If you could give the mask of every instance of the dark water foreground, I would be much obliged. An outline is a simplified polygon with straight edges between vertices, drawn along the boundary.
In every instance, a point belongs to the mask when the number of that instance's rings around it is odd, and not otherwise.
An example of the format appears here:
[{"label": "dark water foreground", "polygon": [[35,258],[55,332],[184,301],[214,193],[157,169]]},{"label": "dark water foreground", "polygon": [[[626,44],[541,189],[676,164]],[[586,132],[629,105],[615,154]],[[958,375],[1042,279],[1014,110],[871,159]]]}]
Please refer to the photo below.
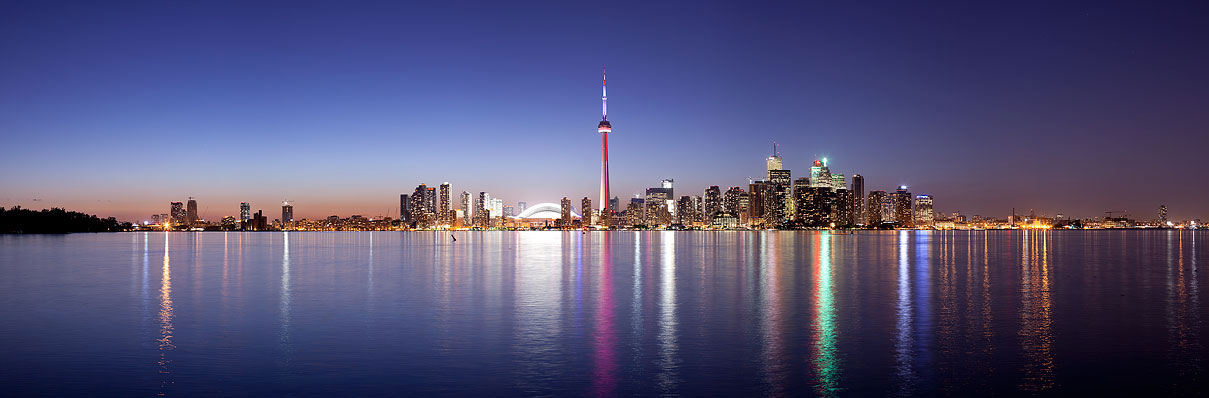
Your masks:
[{"label": "dark water foreground", "polygon": [[410,232],[306,233],[149,233],[0,236],[0,395],[187,395],[445,396],[588,395],[1017,395],[1022,394],[1201,395],[1209,393],[1205,287],[1209,233],[1184,231],[958,232],[889,231],[838,235],[810,232],[459,232],[454,243],[447,233]]}]

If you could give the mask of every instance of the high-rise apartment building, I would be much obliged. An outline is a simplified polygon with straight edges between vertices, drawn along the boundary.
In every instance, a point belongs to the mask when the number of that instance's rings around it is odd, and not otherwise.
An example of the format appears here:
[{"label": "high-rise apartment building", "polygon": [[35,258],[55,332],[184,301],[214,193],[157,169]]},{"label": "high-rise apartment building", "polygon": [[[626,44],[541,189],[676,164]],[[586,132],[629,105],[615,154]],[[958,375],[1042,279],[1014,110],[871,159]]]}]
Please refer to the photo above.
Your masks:
[{"label": "high-rise apartment building", "polygon": [[927,228],[932,226],[935,219],[933,211],[933,198],[929,195],[919,195],[915,197],[914,210],[914,227]]},{"label": "high-rise apartment building", "polygon": [[737,217],[745,211],[743,200],[747,193],[740,187],[734,186],[731,187],[724,193],[722,203],[722,211],[729,213]]},{"label": "high-rise apartment building", "polygon": [[718,213],[722,212],[723,208],[720,188],[717,186],[710,186],[705,191],[703,196],[704,218],[708,222]]},{"label": "high-rise apartment building", "polygon": [[[765,181],[755,181],[750,183],[748,193],[749,203],[747,207],[748,211],[748,225],[757,228],[764,226],[766,199],[769,194],[769,184]],[[710,216],[709,220],[713,220]]]},{"label": "high-rise apartment building", "polygon": [[853,206],[852,211],[855,224],[865,224],[867,220],[864,210],[866,206],[864,188],[864,180],[862,174],[854,174],[852,178]]},{"label": "high-rise apartment building", "polygon": [[884,217],[883,204],[889,202],[889,197],[885,191],[877,190],[868,192],[865,210],[865,224],[871,226],[876,227],[889,220]]},{"label": "high-rise apartment building", "polygon": [[170,208],[171,220],[172,224],[179,225],[186,224],[187,220],[187,215],[184,206],[183,202],[170,202]]},{"label": "high-rise apartment building", "polygon": [[472,224],[472,203],[471,194],[467,191],[462,191],[460,199],[460,206],[462,214],[462,224],[468,226]]},{"label": "high-rise apartment building", "polygon": [[240,221],[246,221],[250,220],[252,215],[250,208],[250,203],[246,202],[241,202],[240,207]]},{"label": "high-rise apartment building", "polygon": [[451,208],[451,186],[449,182],[444,182],[439,187],[439,203],[437,212],[440,224],[449,225],[453,224]]},{"label": "high-rise apartment building", "polygon": [[409,199],[409,195],[405,194],[400,194],[400,212],[399,216],[401,221],[405,224],[409,223],[411,220],[410,212],[411,202]]},{"label": "high-rise apartment building", "polygon": [[901,186],[891,195],[893,206],[893,221],[900,227],[911,227],[913,224],[911,195],[906,186]]},{"label": "high-rise apartment building", "polygon": [[283,227],[287,226],[294,221],[294,210],[292,205],[287,202],[283,201],[282,205],[281,216],[281,222]]},{"label": "high-rise apartment building", "polygon": [[692,226],[703,222],[701,206],[701,198],[697,196],[691,196],[687,195],[681,197],[677,202],[677,208],[676,217],[679,224],[686,226]]},{"label": "high-rise apartment building", "polygon": [[834,201],[832,211],[833,216],[832,219],[836,227],[847,228],[854,226],[855,222],[853,210],[854,204],[854,196],[852,192],[846,189],[836,189],[832,191],[834,195]]},{"label": "high-rise apartment building", "polygon": [[781,169],[783,170],[772,170],[768,171],[770,178],[768,182],[769,186],[765,201],[764,215],[765,221],[765,227],[772,228],[778,227],[785,224],[789,219],[789,215],[786,210],[790,198],[792,183],[790,170]]},{"label": "high-rise apartment building", "polygon": [[571,200],[567,197],[563,197],[561,200],[560,207],[561,211],[560,216],[561,226],[565,228],[571,226],[572,221]]},{"label": "high-rise apartment building", "polygon": [[194,198],[190,197],[187,203],[186,218],[187,224],[192,224],[197,222],[200,220],[198,210],[197,202]]},{"label": "high-rise apartment building", "polygon": [[585,196],[581,200],[581,225],[586,226],[584,227],[594,225],[592,213],[592,202],[590,198]]}]

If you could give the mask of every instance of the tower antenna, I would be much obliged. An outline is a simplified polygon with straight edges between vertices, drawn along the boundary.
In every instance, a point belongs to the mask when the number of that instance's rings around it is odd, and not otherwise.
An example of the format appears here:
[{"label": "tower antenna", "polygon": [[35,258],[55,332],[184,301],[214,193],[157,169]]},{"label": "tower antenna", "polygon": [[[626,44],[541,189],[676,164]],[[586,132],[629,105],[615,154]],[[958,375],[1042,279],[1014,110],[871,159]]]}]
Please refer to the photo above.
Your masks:
[{"label": "tower antenna", "polygon": [[602,120],[607,120],[607,72],[606,68],[602,66]]}]

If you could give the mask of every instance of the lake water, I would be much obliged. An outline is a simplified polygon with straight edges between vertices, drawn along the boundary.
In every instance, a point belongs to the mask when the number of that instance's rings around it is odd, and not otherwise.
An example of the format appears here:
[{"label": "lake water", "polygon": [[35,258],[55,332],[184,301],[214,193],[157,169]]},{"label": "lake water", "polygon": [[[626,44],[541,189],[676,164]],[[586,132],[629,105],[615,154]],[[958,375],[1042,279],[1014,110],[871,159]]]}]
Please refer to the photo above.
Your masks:
[{"label": "lake water", "polygon": [[848,233],[760,232],[468,232],[418,232],[249,232],[76,234],[44,236],[0,236],[0,387],[2,395],[80,395],[598,396],[675,394],[693,396],[869,395],[1082,394],[1206,395],[1209,307],[1200,288],[1208,283],[1209,233],[1186,231],[897,231]]}]

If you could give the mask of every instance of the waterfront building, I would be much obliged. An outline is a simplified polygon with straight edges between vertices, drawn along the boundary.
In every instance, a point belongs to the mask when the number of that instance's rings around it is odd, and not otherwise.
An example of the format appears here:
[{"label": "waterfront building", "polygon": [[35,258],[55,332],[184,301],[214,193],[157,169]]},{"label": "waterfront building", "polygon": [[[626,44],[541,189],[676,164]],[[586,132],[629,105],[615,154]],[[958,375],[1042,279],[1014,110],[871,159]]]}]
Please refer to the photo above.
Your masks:
[{"label": "waterfront building", "polygon": [[765,197],[765,206],[764,210],[765,222],[765,227],[770,228],[778,227],[785,224],[789,219],[789,215],[787,212],[787,207],[789,200],[792,186],[791,171],[783,169],[781,170],[772,170],[768,171],[770,176],[767,194]]},{"label": "waterfront building", "polygon": [[560,204],[560,226],[564,228],[570,227],[572,223],[571,200],[567,197],[562,197]]},{"label": "waterfront building", "polygon": [[864,180],[862,174],[854,174],[852,178],[853,207],[852,211],[855,224],[865,224],[867,219],[864,210],[866,206],[864,188]]},{"label": "waterfront building", "polygon": [[412,227],[417,228],[427,228],[433,225],[434,221],[434,210],[428,194],[432,189],[423,184],[419,184],[415,189],[410,197],[409,215],[409,222]]},{"label": "waterfront building", "polygon": [[453,223],[453,219],[450,219],[451,211],[451,185],[447,182],[443,182],[439,187],[439,201],[437,214],[439,219],[438,222],[441,224],[448,225]]},{"label": "waterfront building", "polygon": [[496,198],[491,198],[490,200],[489,217],[494,220],[495,219],[502,218],[503,214],[503,203],[502,199]]},{"label": "waterfront building", "polygon": [[836,189],[832,191],[834,195],[833,214],[832,222],[834,222],[836,227],[845,228],[849,228],[855,225],[854,212],[853,213],[854,203],[854,197],[853,192],[846,189]]},{"label": "waterfront building", "polygon": [[181,202],[171,202],[170,205],[171,222],[175,225],[182,225],[186,223],[186,219],[187,215],[185,211],[184,204]]},{"label": "waterfront building", "polygon": [[[748,225],[755,228],[763,227],[764,223],[766,200],[769,189],[769,184],[764,181],[754,181],[749,184],[748,196],[749,200],[748,209]],[[712,220],[712,216],[707,217]]]},{"label": "waterfront building", "polygon": [[932,227],[935,218],[933,211],[933,198],[929,195],[919,195],[915,197],[914,210],[914,227],[927,228]]},{"label": "waterfront building", "polygon": [[712,220],[714,215],[722,211],[722,200],[720,188],[717,186],[709,186],[705,191],[703,196],[704,218]]},{"label": "waterfront building", "polygon": [[282,201],[282,205],[281,216],[281,221],[283,225],[287,225],[295,220],[294,219],[293,206],[287,202]]},{"label": "waterfront building", "polygon": [[645,212],[644,224],[653,227],[663,225],[670,225],[672,222],[672,215],[667,205],[668,201],[667,193],[662,190],[652,192],[648,189],[648,195],[644,198]]},{"label": "waterfront building", "polygon": [[889,202],[889,197],[885,191],[878,190],[874,191],[869,191],[866,204],[865,224],[876,228],[889,219],[885,217],[884,204]]},{"label": "waterfront building", "polygon": [[240,216],[239,221],[246,221],[251,219],[250,203],[246,202],[241,202],[240,207]]},{"label": "waterfront building", "polygon": [[504,204],[502,213],[504,218],[510,218],[514,217],[517,213],[515,211],[515,207],[510,205],[505,205]]},{"label": "waterfront building", "polygon": [[1160,226],[1166,226],[1168,220],[1167,215],[1168,211],[1166,205],[1160,205],[1158,211],[1158,219]]},{"label": "waterfront building", "polygon": [[490,199],[489,195],[485,192],[480,191],[473,212],[473,225],[479,227],[489,227],[490,216],[487,209],[489,205],[488,203]]},{"label": "waterfront building", "polygon": [[634,226],[643,225],[645,218],[644,214],[645,210],[645,202],[643,198],[631,198],[631,199],[624,213],[624,223],[628,226]]},{"label": "waterfront building", "polygon": [[732,186],[724,193],[722,203],[722,211],[730,213],[733,215],[738,215],[746,211],[743,199],[748,194],[740,186]]},{"label": "waterfront building", "polygon": [[190,197],[187,202],[186,219],[187,223],[191,225],[198,222],[200,220],[198,212],[198,208],[197,201],[192,197]]},{"label": "waterfront building", "polygon": [[523,213],[527,210],[527,202],[523,201],[519,201],[521,202],[518,202],[517,207],[518,214]]},{"label": "waterfront building", "polygon": [[592,202],[590,198],[585,196],[581,200],[581,223],[584,227],[594,225],[592,208]]},{"label": "waterfront building", "polygon": [[[472,224],[472,197],[470,192],[466,191],[462,191],[460,199],[461,216],[463,225],[468,226]],[[522,207],[521,211],[523,211]]]},{"label": "waterfront building", "polygon": [[697,196],[684,195],[677,202],[677,210],[676,215],[678,223],[684,226],[691,226],[699,224],[703,222],[701,206],[701,198]]},{"label": "waterfront building", "polygon": [[899,227],[910,228],[913,224],[911,194],[907,189],[907,186],[900,186],[891,196],[893,208],[893,220]]},{"label": "waterfront building", "polygon": [[411,203],[409,199],[409,195],[405,194],[400,194],[400,220],[405,226],[411,221],[410,212]]}]

